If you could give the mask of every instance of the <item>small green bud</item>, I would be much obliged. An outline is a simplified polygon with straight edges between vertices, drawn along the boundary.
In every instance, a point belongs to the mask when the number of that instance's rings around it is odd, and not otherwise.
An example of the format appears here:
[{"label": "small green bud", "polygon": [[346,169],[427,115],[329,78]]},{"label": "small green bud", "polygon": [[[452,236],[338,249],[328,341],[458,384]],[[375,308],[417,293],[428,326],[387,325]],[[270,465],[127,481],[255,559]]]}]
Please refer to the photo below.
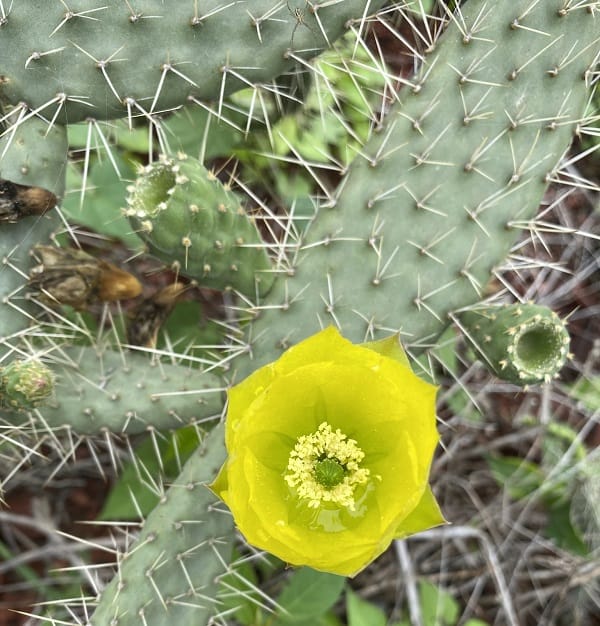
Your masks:
[{"label": "small green bud", "polygon": [[39,360],[16,360],[0,369],[0,406],[20,410],[29,410],[42,404],[53,396],[55,378],[53,372]]}]

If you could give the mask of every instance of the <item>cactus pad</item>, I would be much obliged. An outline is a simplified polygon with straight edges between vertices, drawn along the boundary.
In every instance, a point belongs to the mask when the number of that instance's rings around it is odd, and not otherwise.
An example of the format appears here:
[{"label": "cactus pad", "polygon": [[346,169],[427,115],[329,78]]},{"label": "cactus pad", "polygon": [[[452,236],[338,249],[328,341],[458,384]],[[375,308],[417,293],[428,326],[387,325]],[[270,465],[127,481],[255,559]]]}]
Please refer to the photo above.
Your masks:
[{"label": "cactus pad", "polygon": [[[78,0],[50,3],[44,0],[11,3],[0,15],[0,99],[13,104],[25,102],[28,107],[60,123],[73,123],[87,118],[106,119],[147,115],[179,107],[191,99],[214,100],[248,85],[269,81],[293,67],[297,58],[312,57],[340,36],[353,19],[361,19],[365,6],[364,0],[347,0],[308,7],[306,0],[254,0],[250,3],[212,1],[164,3],[160,0],[147,0],[139,3],[110,0],[100,3]],[[383,4],[381,0],[368,3],[371,11]]]}]

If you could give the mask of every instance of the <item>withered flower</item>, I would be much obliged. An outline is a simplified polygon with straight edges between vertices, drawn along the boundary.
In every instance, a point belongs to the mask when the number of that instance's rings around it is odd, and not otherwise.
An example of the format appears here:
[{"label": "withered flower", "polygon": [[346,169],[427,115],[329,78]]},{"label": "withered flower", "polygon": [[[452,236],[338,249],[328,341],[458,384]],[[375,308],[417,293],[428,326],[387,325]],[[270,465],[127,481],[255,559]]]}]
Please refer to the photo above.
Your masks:
[{"label": "withered flower", "polygon": [[181,294],[185,291],[186,287],[183,283],[176,282],[163,288],[149,298],[142,301],[133,311],[127,330],[127,339],[129,344],[144,347],[152,348],[156,346],[158,331],[165,322],[175,305]]},{"label": "withered flower", "polygon": [[29,286],[38,293],[38,297],[49,306],[69,305],[79,310],[87,309],[92,303],[113,301],[136,297],[141,293],[142,287],[138,280],[132,275],[107,262],[100,260],[81,250],[38,245],[34,247],[34,252],[40,263],[30,271]]},{"label": "withered flower", "polygon": [[0,179],[0,222],[6,222],[13,223],[19,221],[21,218],[33,215],[41,215],[56,206],[57,202],[57,197],[51,192],[41,187],[21,185],[5,179]]}]

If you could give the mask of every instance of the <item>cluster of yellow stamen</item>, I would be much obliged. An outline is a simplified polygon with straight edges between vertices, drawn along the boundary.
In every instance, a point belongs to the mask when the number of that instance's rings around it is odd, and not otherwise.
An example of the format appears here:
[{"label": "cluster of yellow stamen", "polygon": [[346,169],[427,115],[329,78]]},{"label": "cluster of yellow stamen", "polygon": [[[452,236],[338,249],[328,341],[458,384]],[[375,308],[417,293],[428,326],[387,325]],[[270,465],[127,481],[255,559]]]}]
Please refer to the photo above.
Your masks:
[{"label": "cluster of yellow stamen", "polygon": [[339,429],[334,431],[327,422],[322,422],[315,432],[299,437],[295,446],[291,452],[284,479],[290,487],[294,488],[298,497],[307,500],[310,507],[317,508],[323,503],[333,503],[354,510],[356,505],[354,495],[355,488],[366,483],[371,472],[365,468],[360,468],[360,464],[365,455],[355,440],[349,438]]}]

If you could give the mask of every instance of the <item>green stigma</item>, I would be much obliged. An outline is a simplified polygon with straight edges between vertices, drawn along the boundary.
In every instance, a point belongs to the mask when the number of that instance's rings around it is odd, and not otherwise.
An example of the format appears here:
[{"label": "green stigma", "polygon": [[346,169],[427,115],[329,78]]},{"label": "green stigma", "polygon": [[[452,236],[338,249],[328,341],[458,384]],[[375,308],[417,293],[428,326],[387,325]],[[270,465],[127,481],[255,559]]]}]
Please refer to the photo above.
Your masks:
[{"label": "green stigma", "polygon": [[327,488],[332,488],[339,484],[343,481],[345,474],[344,467],[336,459],[326,458],[316,462],[314,468],[314,475],[317,482]]}]

